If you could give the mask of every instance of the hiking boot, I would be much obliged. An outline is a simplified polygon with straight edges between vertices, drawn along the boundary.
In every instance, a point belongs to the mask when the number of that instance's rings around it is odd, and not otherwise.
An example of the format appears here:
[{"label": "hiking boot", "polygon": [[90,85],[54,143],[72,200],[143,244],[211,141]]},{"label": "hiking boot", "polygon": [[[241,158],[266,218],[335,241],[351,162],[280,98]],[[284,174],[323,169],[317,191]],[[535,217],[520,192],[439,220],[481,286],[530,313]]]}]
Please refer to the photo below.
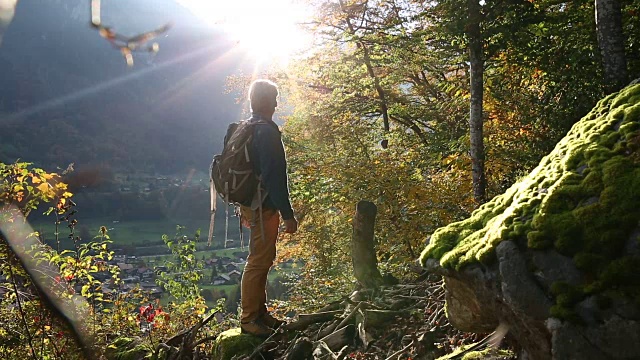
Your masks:
[{"label": "hiking boot", "polygon": [[284,322],[274,317],[268,313],[264,313],[260,318],[260,321],[265,325],[269,327],[274,330],[280,327]]},{"label": "hiking boot", "polygon": [[273,329],[263,323],[259,321],[253,321],[246,323],[241,323],[241,333],[245,334],[249,334],[258,337],[262,338],[266,338],[273,334]]}]

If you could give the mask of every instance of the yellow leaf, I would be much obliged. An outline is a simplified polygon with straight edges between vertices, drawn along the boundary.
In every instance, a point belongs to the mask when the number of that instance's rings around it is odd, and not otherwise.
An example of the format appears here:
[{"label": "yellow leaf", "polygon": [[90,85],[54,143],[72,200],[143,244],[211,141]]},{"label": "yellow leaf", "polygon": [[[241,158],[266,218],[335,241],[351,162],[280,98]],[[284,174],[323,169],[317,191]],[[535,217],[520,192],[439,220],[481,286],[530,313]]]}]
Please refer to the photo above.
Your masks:
[{"label": "yellow leaf", "polygon": [[36,188],[42,192],[48,192],[49,188],[49,184],[47,183],[42,183]]},{"label": "yellow leaf", "polygon": [[42,182],[40,178],[36,176],[33,176],[32,178],[32,182],[33,184],[37,184]]},{"label": "yellow leaf", "polygon": [[70,192],[65,192],[62,194],[62,198],[63,197],[67,198],[72,196],[73,194]]},{"label": "yellow leaf", "polygon": [[49,180],[53,178],[55,174],[51,173],[52,174],[46,173],[42,175],[44,176],[43,177],[47,180]]}]

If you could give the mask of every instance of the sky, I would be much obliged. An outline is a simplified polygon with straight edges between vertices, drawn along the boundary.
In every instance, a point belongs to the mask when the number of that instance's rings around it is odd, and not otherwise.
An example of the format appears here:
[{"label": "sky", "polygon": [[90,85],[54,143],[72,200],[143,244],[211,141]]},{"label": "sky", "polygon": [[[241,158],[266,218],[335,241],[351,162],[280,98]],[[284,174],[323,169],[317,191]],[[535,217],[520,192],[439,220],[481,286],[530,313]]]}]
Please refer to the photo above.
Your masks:
[{"label": "sky", "polygon": [[[5,10],[1,13],[3,37],[0,52],[0,161],[12,162],[20,158],[46,168],[65,167],[65,163],[73,161],[79,164],[100,162],[116,169],[140,168],[160,172],[182,171],[188,173],[194,166],[200,171],[206,168],[228,124],[242,117],[243,106],[235,101],[239,94],[227,91],[225,82],[228,75],[250,72],[254,67],[250,60],[221,29],[204,21],[182,6],[170,0],[102,1],[102,23],[125,36],[132,36],[171,23],[171,29],[154,40],[160,45],[157,53],[133,53],[134,65],[128,67],[123,55],[90,26],[89,0],[20,0],[10,24]],[[0,0],[3,7],[8,0]]]}]

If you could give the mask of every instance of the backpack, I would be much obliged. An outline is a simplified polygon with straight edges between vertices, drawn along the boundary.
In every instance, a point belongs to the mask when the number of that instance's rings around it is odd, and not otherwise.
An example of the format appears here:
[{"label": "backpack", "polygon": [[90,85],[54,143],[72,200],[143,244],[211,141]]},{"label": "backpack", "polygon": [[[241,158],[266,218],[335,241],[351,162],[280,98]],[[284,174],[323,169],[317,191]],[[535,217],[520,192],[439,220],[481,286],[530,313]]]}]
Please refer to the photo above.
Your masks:
[{"label": "backpack", "polygon": [[239,205],[250,206],[259,184],[259,178],[254,174],[253,165],[250,156],[250,150],[253,137],[253,132],[254,126],[259,122],[246,120],[237,123],[233,123],[229,125],[224,141],[224,147],[222,153],[214,156],[210,171],[210,176],[216,191],[226,203]]},{"label": "backpack", "polygon": [[224,139],[224,145],[222,153],[214,156],[210,171],[211,218],[208,241],[208,245],[211,245],[213,235],[214,219],[216,209],[217,193],[228,204],[251,206],[256,194],[260,190],[260,178],[256,176],[251,158],[251,147],[255,125],[267,122],[260,119],[249,119],[230,124]]}]

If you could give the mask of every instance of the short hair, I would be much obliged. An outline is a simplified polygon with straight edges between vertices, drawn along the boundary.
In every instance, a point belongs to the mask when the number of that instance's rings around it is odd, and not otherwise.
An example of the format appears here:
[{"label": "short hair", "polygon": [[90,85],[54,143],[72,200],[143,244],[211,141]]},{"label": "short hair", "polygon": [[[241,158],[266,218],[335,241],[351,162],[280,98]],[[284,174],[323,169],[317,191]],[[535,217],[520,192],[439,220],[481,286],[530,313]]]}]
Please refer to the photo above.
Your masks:
[{"label": "short hair", "polygon": [[277,97],[279,93],[277,85],[273,82],[269,80],[263,79],[259,79],[252,82],[250,86],[249,93],[250,105],[252,111],[269,110],[274,105],[274,101]]}]

